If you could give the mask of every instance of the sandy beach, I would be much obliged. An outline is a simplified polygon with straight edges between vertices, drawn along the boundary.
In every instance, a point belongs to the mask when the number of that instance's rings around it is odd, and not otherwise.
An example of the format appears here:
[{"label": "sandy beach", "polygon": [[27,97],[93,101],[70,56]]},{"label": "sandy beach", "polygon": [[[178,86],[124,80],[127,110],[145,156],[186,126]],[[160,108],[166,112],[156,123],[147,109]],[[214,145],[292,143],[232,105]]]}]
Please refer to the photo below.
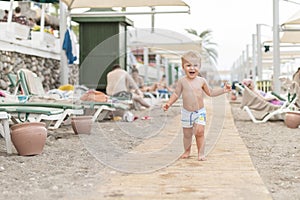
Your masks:
[{"label": "sandy beach", "polygon": [[249,118],[246,112],[240,109],[240,104],[231,104],[236,127],[237,127],[239,133],[247,147],[254,165],[258,171],[268,189],[271,193],[274,200],[294,199],[292,200],[300,199],[300,129],[291,129],[286,126],[283,121],[271,121],[261,124],[254,124]]},{"label": "sandy beach", "polygon": [[[13,147],[13,155],[6,155],[5,143],[4,139],[0,139],[0,181],[1,185],[0,190],[0,199],[20,199],[24,200],[35,199],[68,199],[81,198],[94,191],[96,186],[109,179],[109,174],[115,174],[120,170],[126,172],[128,168],[122,168],[122,166],[115,166],[109,161],[102,157],[103,155],[112,158],[118,157],[122,153],[130,151],[144,140],[158,133],[170,116],[177,116],[179,113],[179,107],[171,110],[166,114],[160,108],[156,108],[153,112],[144,111],[134,112],[138,119],[132,123],[120,121],[112,121],[110,120],[93,124],[92,135],[75,135],[70,125],[64,126],[55,130],[48,130],[48,135],[44,149],[42,154],[34,156],[18,156],[16,151]],[[174,158],[169,162],[173,162],[178,158],[176,153]],[[151,118],[143,121],[141,118],[147,116]],[[178,125],[173,127],[178,131]],[[97,152],[105,153],[99,156]],[[178,148],[180,154],[182,149]],[[108,140],[108,145],[104,142]],[[142,166],[140,162],[137,166]],[[176,120],[177,125],[179,120]]]},{"label": "sandy beach", "polygon": [[[0,139],[0,195],[0,199],[20,199],[24,200],[43,199],[83,199],[87,196],[91,197],[96,190],[103,183],[110,181],[112,175],[116,177],[125,177],[133,166],[119,166],[111,159],[107,159],[108,156],[120,159],[132,159],[125,153],[144,150],[140,148],[136,149],[137,145],[146,149],[150,146],[140,145],[146,139],[154,136],[160,140],[166,139],[180,129],[179,119],[180,107],[174,107],[167,114],[157,108],[151,113],[144,111],[134,113],[139,118],[128,126],[128,122],[117,122],[107,121],[94,124],[93,131],[106,134],[79,135],[75,135],[70,126],[64,126],[54,131],[48,131],[48,136],[45,148],[41,155],[25,157],[17,155],[15,150],[13,155],[6,155],[4,140]],[[239,133],[247,147],[254,165],[272,196],[273,200],[300,199],[300,144],[299,129],[288,129],[282,121],[270,122],[258,125],[251,122],[244,111],[240,110],[239,104],[231,104],[232,113]],[[160,163],[161,166],[171,165],[176,161],[182,150],[180,137],[177,142],[176,137],[173,141],[175,147],[168,156],[164,163]],[[146,169],[134,168],[138,172],[149,171],[148,175],[151,180],[151,169],[159,170],[159,166],[146,161],[150,159],[145,159],[138,166],[152,166]],[[109,194],[106,199],[122,199],[119,193]],[[165,135],[159,134],[162,129],[168,129]],[[142,116],[151,116],[149,120],[142,120]],[[155,148],[155,139],[151,147]],[[94,199],[99,199],[95,193]]]}]

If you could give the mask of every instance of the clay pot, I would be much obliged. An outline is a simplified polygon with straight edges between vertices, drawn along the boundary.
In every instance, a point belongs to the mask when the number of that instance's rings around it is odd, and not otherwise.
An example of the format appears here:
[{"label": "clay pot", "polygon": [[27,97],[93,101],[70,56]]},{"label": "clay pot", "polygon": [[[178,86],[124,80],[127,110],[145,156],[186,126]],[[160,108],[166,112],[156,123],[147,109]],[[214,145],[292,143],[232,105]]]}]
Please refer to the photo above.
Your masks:
[{"label": "clay pot", "polygon": [[235,101],[236,99],[237,101],[237,96],[233,94],[231,96],[231,100]]},{"label": "clay pot", "polygon": [[71,117],[71,123],[73,130],[75,134],[89,134],[91,133],[92,125],[92,116],[73,116],[75,117]]},{"label": "clay pot", "polygon": [[285,123],[287,127],[292,128],[298,128],[298,127],[300,124],[300,113],[292,112],[287,112],[285,115]]},{"label": "clay pot", "polygon": [[27,123],[16,124],[11,126],[11,138],[12,142],[16,149],[19,155],[23,156],[36,155],[41,154],[43,150],[46,141],[47,135],[47,133],[46,124],[41,122],[25,122]]}]

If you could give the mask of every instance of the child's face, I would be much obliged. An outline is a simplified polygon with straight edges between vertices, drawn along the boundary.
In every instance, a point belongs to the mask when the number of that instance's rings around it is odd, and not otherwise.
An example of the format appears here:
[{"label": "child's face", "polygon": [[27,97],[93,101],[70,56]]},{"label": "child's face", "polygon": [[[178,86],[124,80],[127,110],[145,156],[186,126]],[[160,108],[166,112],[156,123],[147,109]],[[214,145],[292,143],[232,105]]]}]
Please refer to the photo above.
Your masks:
[{"label": "child's face", "polygon": [[197,77],[199,73],[200,68],[201,66],[198,59],[189,59],[187,62],[187,60],[182,63],[182,66],[185,73],[188,78],[193,79]]}]

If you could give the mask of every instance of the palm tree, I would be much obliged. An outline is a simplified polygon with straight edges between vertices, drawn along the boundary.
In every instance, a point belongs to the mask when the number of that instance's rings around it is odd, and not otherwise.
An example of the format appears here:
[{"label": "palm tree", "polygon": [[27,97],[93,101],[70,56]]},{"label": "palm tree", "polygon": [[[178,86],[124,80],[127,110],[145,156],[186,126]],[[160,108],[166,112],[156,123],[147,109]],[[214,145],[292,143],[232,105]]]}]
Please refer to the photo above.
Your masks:
[{"label": "palm tree", "polygon": [[212,31],[210,30],[206,30],[198,34],[196,30],[192,29],[184,29],[189,33],[195,35],[201,38],[201,43],[202,53],[201,53],[205,61],[206,60],[212,65],[217,65],[218,53],[216,48],[217,44],[211,41],[212,37]]}]

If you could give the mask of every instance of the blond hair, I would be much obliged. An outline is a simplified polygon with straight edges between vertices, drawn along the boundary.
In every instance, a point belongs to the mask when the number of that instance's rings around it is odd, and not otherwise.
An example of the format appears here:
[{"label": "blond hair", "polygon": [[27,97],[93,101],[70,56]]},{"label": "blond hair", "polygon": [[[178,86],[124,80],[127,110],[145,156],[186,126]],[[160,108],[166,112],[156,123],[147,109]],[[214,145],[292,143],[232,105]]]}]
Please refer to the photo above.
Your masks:
[{"label": "blond hair", "polygon": [[184,53],[181,58],[182,63],[189,62],[190,62],[191,59],[196,59],[200,64],[201,62],[201,58],[199,53],[195,51],[189,51],[185,53]]}]

